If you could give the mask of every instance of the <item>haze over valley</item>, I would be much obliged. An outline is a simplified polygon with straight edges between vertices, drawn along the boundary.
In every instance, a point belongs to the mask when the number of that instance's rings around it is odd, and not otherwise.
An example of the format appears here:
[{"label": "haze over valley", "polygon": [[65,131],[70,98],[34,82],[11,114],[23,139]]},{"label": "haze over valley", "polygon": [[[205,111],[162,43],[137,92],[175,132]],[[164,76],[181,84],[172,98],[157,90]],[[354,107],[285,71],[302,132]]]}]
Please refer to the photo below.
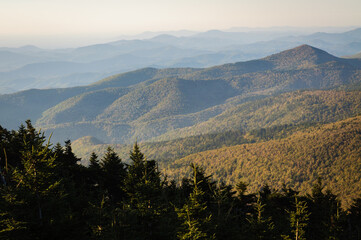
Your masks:
[{"label": "haze over valley", "polygon": [[359,240],[361,235],[361,17],[361,3],[355,0],[333,1],[236,1],[232,0],[198,1],[95,1],[75,0],[71,2],[38,0],[3,2],[0,11],[0,166],[0,239],[207,239]]},{"label": "haze over valley", "polygon": [[26,46],[18,48],[0,48],[0,93],[9,93],[34,88],[42,89],[47,88],[71,87],[89,84],[111,75],[147,67],[166,68],[184,67],[201,68],[228,63],[257,59],[304,44],[308,44],[326,51],[338,57],[351,56],[361,51],[361,29],[354,29],[338,33],[318,32],[305,35],[302,30],[295,28],[275,30],[269,29],[251,30],[240,32],[229,32],[214,30],[205,32],[195,33],[189,36],[175,36],[167,34],[163,34],[144,39],[122,40],[74,48],[58,49],[44,49],[33,46]]}]

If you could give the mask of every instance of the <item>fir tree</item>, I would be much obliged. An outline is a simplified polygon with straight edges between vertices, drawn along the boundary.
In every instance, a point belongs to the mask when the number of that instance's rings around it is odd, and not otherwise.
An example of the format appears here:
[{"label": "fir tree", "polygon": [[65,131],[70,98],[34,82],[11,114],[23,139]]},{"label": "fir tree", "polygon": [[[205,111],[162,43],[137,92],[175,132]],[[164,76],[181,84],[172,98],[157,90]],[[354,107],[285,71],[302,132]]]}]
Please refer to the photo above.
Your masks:
[{"label": "fir tree", "polygon": [[108,147],[106,152],[100,164],[101,169],[103,174],[103,178],[104,190],[106,190],[109,198],[115,203],[120,201],[123,199],[124,195],[122,188],[124,180],[126,173],[125,165],[123,164],[121,160],[111,147]]},{"label": "fir tree", "polygon": [[180,209],[176,208],[176,210],[178,217],[181,222],[181,227],[177,235],[179,239],[186,240],[193,239],[191,240],[204,239],[215,239],[215,236],[212,232],[210,224],[212,216],[207,210],[207,204],[204,200],[204,193],[199,186],[203,181],[198,181],[197,175],[200,171],[199,167],[192,164],[191,166],[193,171],[193,190],[188,199],[187,203]]},{"label": "fir tree", "polygon": [[130,214],[128,217],[132,218],[134,221],[134,225],[130,231],[138,238],[151,239],[156,239],[157,234],[159,234],[160,230],[158,225],[159,219],[164,202],[162,198],[163,187],[165,183],[161,180],[157,165],[154,160],[148,161],[144,156],[136,142],[130,154],[131,163],[128,166],[127,171],[128,169],[123,188],[127,196],[126,204],[128,205],[127,209]]},{"label": "fir tree", "polygon": [[310,216],[310,221],[308,235],[307,239],[339,239],[339,235],[341,234],[340,210],[340,203],[337,199],[336,195],[332,194],[330,190],[324,191],[324,187],[321,178],[318,178],[317,182],[313,186],[312,190],[311,195],[308,195],[310,202],[309,206],[312,213]]},{"label": "fir tree", "polygon": [[94,152],[92,152],[89,160],[89,169],[96,171],[99,171],[100,169],[100,165],[97,154]]},{"label": "fir tree", "polygon": [[90,157],[88,169],[89,184],[91,185],[91,189],[94,191],[95,189],[99,189],[99,190],[104,187],[103,186],[102,179],[103,181],[102,175],[102,171],[100,163],[98,159],[98,157],[93,151]]},{"label": "fir tree", "polygon": [[60,218],[58,214],[57,208],[59,209],[61,205],[61,200],[64,195],[60,181],[56,176],[55,171],[56,167],[55,163],[55,159],[49,145],[44,145],[45,139],[42,134],[32,130],[24,134],[28,137],[24,137],[24,150],[21,151],[21,165],[18,165],[11,173],[10,177],[11,181],[9,185],[1,189],[3,194],[2,201],[9,207],[5,216],[5,220],[7,227],[3,230],[8,232],[8,236],[12,236],[14,232],[18,232],[23,229],[21,237],[17,235],[17,239],[21,238],[25,239],[29,238],[44,239],[53,235],[51,230]]},{"label": "fir tree", "polygon": [[350,208],[349,220],[351,229],[350,235],[351,235],[350,239],[361,240],[361,198],[357,198],[356,200],[355,198]]},{"label": "fir tree", "polygon": [[264,215],[266,204],[262,203],[261,199],[261,195],[260,193],[257,197],[257,201],[254,205],[254,212],[250,219],[249,217],[248,219],[250,227],[250,231],[248,237],[248,238],[253,239],[275,239],[274,232],[274,223],[271,217],[265,217]]},{"label": "fir tree", "polygon": [[296,196],[295,198],[294,205],[294,209],[293,211],[289,211],[291,232],[293,233],[293,237],[285,236],[283,236],[283,239],[285,239],[306,240],[305,235],[306,230],[304,229],[307,227],[310,214],[307,209],[307,203],[304,201],[300,201]]}]

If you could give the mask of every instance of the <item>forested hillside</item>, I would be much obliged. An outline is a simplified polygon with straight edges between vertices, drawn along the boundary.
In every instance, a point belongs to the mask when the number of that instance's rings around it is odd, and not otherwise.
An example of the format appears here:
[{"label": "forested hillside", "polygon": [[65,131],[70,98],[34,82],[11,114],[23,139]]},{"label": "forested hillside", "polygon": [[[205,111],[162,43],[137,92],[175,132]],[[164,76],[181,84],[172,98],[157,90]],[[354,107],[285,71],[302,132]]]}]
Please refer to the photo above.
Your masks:
[{"label": "forested hillside", "polygon": [[163,1],[97,1],[24,0],[0,2],[0,240],[361,240],[361,0],[339,1]]},{"label": "forested hillside", "polygon": [[360,114],[361,92],[357,91],[297,91],[295,92],[285,93],[274,97],[270,97],[241,104],[236,105],[227,109],[220,114],[207,120],[190,127],[171,131],[155,139],[166,139],[178,137],[182,137],[210,132],[221,132],[227,130],[235,130],[240,129],[246,131],[259,128],[269,127],[286,124],[296,124],[308,122],[330,122],[339,120]]},{"label": "forested hillside", "polygon": [[[87,135],[94,137],[105,143],[122,143],[151,140],[168,140],[181,137],[232,130],[248,130],[264,127],[308,121],[334,121],[357,114],[358,93],[349,93],[355,98],[355,102],[346,98],[348,94],[330,93],[341,102],[339,106],[331,106],[324,97],[316,97],[317,94],[297,93],[276,97],[282,93],[305,89],[342,89],[347,90],[360,89],[361,67],[359,59],[342,59],[310,46],[304,45],[258,60],[229,64],[203,69],[180,68],[170,69],[158,69],[148,68],[113,76],[88,86],[83,87],[49,90],[31,90],[8,95],[0,95],[0,110],[8,114],[0,115],[0,121],[7,127],[15,127],[20,124],[21,119],[31,119],[49,135],[53,133],[53,141],[74,140]],[[260,119],[266,107],[274,110],[267,118]],[[306,106],[296,106],[298,101],[300,105],[313,104],[313,109],[305,110]],[[310,116],[315,111],[320,111],[321,116]],[[333,112],[332,107],[336,109],[333,117],[326,112]],[[255,109],[255,113],[247,112],[247,108]],[[342,109],[351,101],[350,106],[343,110],[337,111]],[[282,97],[288,98],[288,102],[282,102]],[[52,95],[51,101],[46,100]]]},{"label": "forested hillside", "polygon": [[[284,136],[288,133],[311,124],[333,122],[361,114],[361,91],[298,91],[252,101],[234,106],[215,117],[190,127],[174,130],[151,140],[159,140],[156,142],[145,142],[142,146],[143,150],[148,156],[164,161],[172,160],[186,156],[186,154],[227,146],[254,141],[253,135],[258,134],[260,128],[275,129],[270,131],[276,136]],[[92,137],[88,137],[73,141],[75,152],[83,157],[89,157],[92,150],[99,154],[107,148],[108,142],[103,142],[98,139],[96,145],[86,140]],[[138,136],[162,127],[167,121],[152,122],[152,127],[143,122],[137,126],[135,130]],[[118,153],[122,156],[128,152],[120,149],[128,148],[123,144],[115,144]],[[195,121],[197,121],[197,115],[193,114]],[[89,129],[89,133],[94,132],[94,129]],[[277,133],[277,131],[283,131],[283,133]]]},{"label": "forested hillside", "polygon": [[324,181],[326,188],[331,189],[343,199],[345,204],[350,204],[350,199],[361,195],[361,150],[361,117],[356,117],[333,123],[312,127],[296,132],[285,138],[250,144],[245,144],[197,153],[175,161],[169,164],[165,171],[168,176],[180,179],[188,173],[190,162],[204,167],[208,174],[212,174],[214,178],[229,184],[234,184],[241,180],[249,184],[249,190],[254,191],[266,183],[275,188],[282,188],[283,184],[305,193],[309,191],[311,186],[321,177]]},{"label": "forested hillside", "polygon": [[[116,142],[120,143],[137,139],[146,140],[165,134],[165,136],[157,139],[165,140],[173,137],[168,135],[178,136],[179,133],[173,134],[174,130],[182,132],[182,128],[191,133],[188,127],[194,127],[219,115],[225,114],[235,106],[259,98],[284,91],[313,88],[320,89],[327,89],[359,83],[359,63],[357,59],[352,61],[336,58],[323,51],[307,46],[303,46],[260,60],[220,66],[207,69],[195,70],[189,69],[147,70],[148,77],[144,77],[142,71],[120,78],[145,81],[125,90],[113,88],[118,84],[124,82],[118,78],[111,78],[100,82],[90,87],[113,86],[112,91],[127,93],[115,95],[108,103],[100,101],[96,104],[86,98],[97,99],[97,94],[108,90],[96,90],[70,99],[44,112],[42,118],[37,121],[37,125],[50,132],[58,133],[63,138],[76,139],[83,136],[80,129],[87,129],[89,134],[105,142]],[[60,116],[69,116],[69,112],[79,112],[78,119],[63,118]],[[298,60],[292,63],[288,58],[294,58]],[[201,133],[206,133],[211,131],[204,129]],[[105,98],[110,98],[111,94]]]},{"label": "forested hillside", "polygon": [[[355,117],[333,123],[324,124],[316,123],[308,123],[292,125],[283,125],[249,131],[233,131],[202,135],[161,142],[146,142],[140,144],[144,152],[149,159],[158,159],[160,168],[165,169],[165,173],[178,181],[187,176],[189,164],[196,163],[204,167],[207,173],[213,175],[215,179],[224,181],[230,184],[234,184],[240,180],[250,183],[249,189],[255,191],[266,182],[276,188],[281,188],[285,184],[306,193],[319,177],[322,177],[327,188],[333,189],[343,200],[345,204],[350,204],[350,199],[361,194],[361,177],[359,173],[361,164],[360,140],[361,117]],[[108,145],[87,137],[73,142],[74,151],[83,158],[83,163],[87,165],[91,153],[95,152],[100,155],[105,152]],[[131,145],[111,145],[123,159],[127,159],[128,152]]]},{"label": "forested hillside", "polygon": [[[326,189],[320,177],[306,190],[309,194],[299,193],[296,188],[284,185],[280,190],[274,190],[275,178],[269,178],[261,183],[262,188],[252,191],[254,185],[259,185],[260,181],[256,179],[252,180],[242,177],[232,185],[213,180],[211,175],[207,175],[201,167],[192,164],[181,185],[176,185],[174,181],[162,174],[156,161],[146,158],[136,143],[128,155],[130,159],[126,165],[117,155],[112,148],[108,148],[102,158],[92,154],[88,168],[78,164],[81,159],[75,157],[69,141],[63,146],[56,144],[53,148],[50,143],[46,143],[46,137],[35,129],[29,120],[17,130],[8,131],[0,126],[0,157],[6,161],[0,161],[0,239],[16,240],[21,239],[151,239],[157,240],[162,239],[287,239],[300,238],[312,240],[342,239],[347,240],[358,240],[360,235],[361,211],[361,200],[359,195],[342,206],[340,201],[345,202],[343,191],[347,193],[351,188],[356,195],[360,191],[358,182],[360,174],[359,152],[360,116],[351,119],[311,129],[306,132],[297,132],[285,139],[258,144],[256,153],[253,145],[234,146],[232,151],[236,156],[221,154],[230,160],[232,165],[238,156],[250,156],[245,150],[256,154],[258,158],[241,165],[243,169],[254,162],[260,169],[265,162],[261,158],[266,148],[281,157],[283,168],[294,165],[292,170],[296,181],[306,180],[304,175],[300,174],[305,165],[309,170],[317,170],[317,161],[320,156],[329,156],[328,161],[319,161],[320,166],[336,180],[337,184],[329,185],[330,179],[325,177]],[[231,148],[227,148],[207,153],[207,169],[215,169],[221,164],[225,171],[215,171],[213,177],[223,177],[239,169],[227,167],[227,159],[216,160],[217,154],[230,152]],[[309,165],[308,156],[304,156],[305,161],[284,160],[281,151],[297,153],[300,148],[305,155],[311,153],[306,149],[310,144],[315,151],[311,157],[315,159]],[[287,170],[284,177],[275,169],[272,161],[268,161],[264,170],[273,169],[280,181],[290,176]],[[334,166],[340,174],[336,176],[327,166]],[[177,164],[189,164],[189,158],[180,160]],[[347,153],[349,157],[342,159],[343,153]],[[333,193],[342,191],[339,197]],[[193,156],[195,161],[201,163],[199,159]],[[255,173],[259,170],[254,168]]]}]

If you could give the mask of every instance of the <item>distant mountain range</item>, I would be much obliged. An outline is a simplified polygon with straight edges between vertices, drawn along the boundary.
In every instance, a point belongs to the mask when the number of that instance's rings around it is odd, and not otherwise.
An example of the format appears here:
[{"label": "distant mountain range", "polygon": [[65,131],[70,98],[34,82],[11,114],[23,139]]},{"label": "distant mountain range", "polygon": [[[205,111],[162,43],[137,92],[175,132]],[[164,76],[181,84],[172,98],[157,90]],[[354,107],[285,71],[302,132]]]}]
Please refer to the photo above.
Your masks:
[{"label": "distant mountain range", "polygon": [[361,58],[361,52],[350,56],[347,57],[351,58]]},{"label": "distant mountain range", "polygon": [[200,33],[188,33],[178,37],[171,35],[163,34],[151,38],[139,40],[122,40],[108,43],[92,45],[73,49],[57,49],[53,50],[41,49],[34,46],[27,46],[19,48],[0,48],[0,93],[9,93],[34,88],[41,88],[70,87],[89,84],[107,76],[146,67],[167,68],[171,67],[175,68],[184,67],[203,68],[227,63],[243,61],[260,58],[303,44],[308,44],[323,49],[336,56],[349,56],[361,51],[361,28],[341,33],[316,33],[309,35],[301,35],[293,31],[268,31],[226,32],[216,30]]},{"label": "distant mountain range", "polygon": [[0,95],[0,111],[4,113],[0,117],[1,125],[8,128],[16,128],[23,121],[29,118],[39,127],[49,133],[53,132],[53,141],[73,140],[89,135],[95,137],[105,143],[128,143],[133,141],[166,140],[208,133],[222,132],[228,130],[249,130],[282,124],[299,123],[307,121],[335,121],[359,114],[360,95],[358,91],[344,92],[305,92],[285,93],[293,91],[306,89],[339,90],[358,90],[361,85],[361,60],[338,58],[322,50],[307,45],[303,45],[292,49],[257,60],[222,65],[209,68],[175,68],[163,69],[147,68],[113,76],[87,86],[70,88],[42,90],[31,90],[10,94]]},{"label": "distant mountain range", "polygon": [[[226,64],[205,68],[144,68],[111,76],[91,84],[77,87],[49,89],[35,89],[0,95],[0,126],[15,129],[28,118],[49,137],[52,133],[51,142],[61,142],[70,138],[75,153],[82,158],[82,163],[86,165],[92,151],[102,156],[110,143],[126,162],[132,142],[138,141],[147,158],[159,160],[159,166],[170,178],[179,181],[189,172],[187,168],[191,162],[201,165],[217,180],[233,184],[242,181],[249,183],[248,189],[256,192],[265,182],[278,189],[288,186],[304,193],[321,177],[326,187],[334,190],[345,206],[349,206],[351,198],[357,198],[361,192],[360,153],[361,113],[361,59],[356,56],[349,58],[341,58],[309,45],[303,45],[259,59]],[[31,66],[37,66],[38,73],[56,74],[57,67],[48,62],[45,69],[34,62]],[[21,68],[25,75],[30,74],[29,66]],[[69,74],[73,66],[63,63]],[[90,56],[88,50],[78,49],[86,56]],[[337,34],[331,37],[343,41],[341,36]],[[31,47],[26,47],[26,51],[39,51]],[[109,46],[99,46],[92,50],[105,48]],[[78,68],[92,63],[81,63]],[[325,39],[331,36],[321,34]]]}]

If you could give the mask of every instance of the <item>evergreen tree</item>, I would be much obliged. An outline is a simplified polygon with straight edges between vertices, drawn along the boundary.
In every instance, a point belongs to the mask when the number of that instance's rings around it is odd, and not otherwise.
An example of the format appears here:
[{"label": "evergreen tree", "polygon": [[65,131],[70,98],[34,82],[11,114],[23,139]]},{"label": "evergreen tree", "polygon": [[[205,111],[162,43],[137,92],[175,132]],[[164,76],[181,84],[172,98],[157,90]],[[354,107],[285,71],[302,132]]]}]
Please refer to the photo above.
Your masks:
[{"label": "evergreen tree", "polygon": [[127,196],[126,205],[127,203],[129,216],[128,217],[134,221],[134,225],[130,231],[132,234],[138,238],[149,239],[157,239],[157,234],[161,233],[158,222],[160,221],[160,217],[164,202],[163,195],[163,189],[165,182],[161,180],[157,165],[157,164],[154,160],[148,161],[141,152],[136,141],[133,147],[133,149],[130,153],[131,162],[128,166],[123,189]]},{"label": "evergreen tree", "polygon": [[255,198],[255,194],[246,194],[247,190],[248,184],[241,181],[237,184],[236,183],[237,199],[239,201],[235,202],[237,203],[236,209],[237,207],[237,214],[238,222],[241,226],[241,228],[245,228],[248,222],[247,221],[247,215],[253,211],[253,203]]},{"label": "evergreen tree", "polygon": [[227,185],[222,182],[215,191],[214,195],[214,199],[212,202],[211,206],[213,221],[216,226],[216,234],[217,239],[239,239],[239,235],[240,231],[239,226],[237,220],[237,212],[236,203],[237,199],[234,197],[235,191],[233,191],[233,187],[231,185]]},{"label": "evergreen tree", "polygon": [[106,152],[100,164],[103,179],[104,189],[106,191],[107,195],[114,203],[119,202],[123,199],[124,195],[122,188],[124,180],[126,173],[125,165],[123,164],[121,160],[111,147],[108,147]]},{"label": "evergreen tree", "polygon": [[249,231],[246,236],[247,236],[247,239],[257,239],[261,240],[262,239],[266,240],[275,239],[274,227],[274,223],[271,217],[265,217],[264,215],[266,204],[263,204],[261,200],[261,194],[259,193],[257,197],[257,201],[254,205],[254,211],[250,218],[248,218],[249,225],[250,227]]},{"label": "evergreen tree", "polygon": [[58,169],[58,173],[62,176],[67,178],[68,179],[70,178],[75,181],[79,184],[83,181],[82,170],[84,170],[83,166],[79,165],[80,159],[76,157],[72,150],[71,144],[71,140],[67,140],[66,142],[65,140],[65,146],[63,147],[58,143],[55,147],[54,152],[57,156],[56,158]]},{"label": "evergreen tree", "polygon": [[100,165],[97,154],[94,152],[92,152],[89,160],[89,169],[93,170],[97,172],[100,171],[101,167],[100,169]]},{"label": "evergreen tree", "polygon": [[[2,188],[2,201],[8,207],[7,211],[2,213],[5,218],[1,220],[2,224],[6,223],[6,227],[2,231],[7,232],[7,237],[16,236],[15,239],[44,239],[52,237],[55,224],[60,222],[61,218],[57,209],[61,208],[61,200],[64,196],[60,179],[56,178],[55,171],[56,167],[55,163],[55,159],[49,145],[44,145],[45,139],[43,135],[32,129],[25,133],[24,144],[24,148],[21,152],[21,165],[18,165],[11,173],[9,185]],[[22,233],[21,237],[13,232],[19,232],[20,229]]]},{"label": "evergreen tree", "polygon": [[[160,177],[160,173],[158,170],[157,164],[154,160],[148,161],[141,152],[137,143],[134,143],[133,149],[130,153],[130,158],[132,161],[130,165],[128,165],[128,172],[126,176],[125,181],[124,188],[128,196],[131,205],[138,208],[148,208],[153,201],[152,201],[154,197],[157,198],[161,192],[161,189],[163,184]],[[141,207],[140,206],[145,204],[145,206]]]},{"label": "evergreen tree", "polygon": [[13,239],[26,239],[27,231],[26,233],[27,225],[27,221],[22,217],[24,213],[23,211],[24,201],[19,195],[14,186],[10,186],[0,185],[0,239],[8,240]]},{"label": "evergreen tree", "polygon": [[350,239],[359,240],[361,240],[361,198],[356,198],[358,199],[354,199],[353,203],[350,208],[349,219],[350,225]]},{"label": "evergreen tree", "polygon": [[323,186],[322,179],[318,178],[312,189],[311,195],[307,195],[310,200],[309,206],[312,213],[310,216],[309,228],[307,239],[313,240],[330,239],[339,239],[339,235],[341,234],[340,223],[340,215],[341,211],[340,207],[340,203],[337,199],[337,197],[328,190],[324,192],[324,188]]},{"label": "evergreen tree", "polygon": [[193,172],[193,190],[188,199],[187,203],[180,209],[176,209],[178,217],[181,222],[181,227],[177,235],[179,239],[187,240],[192,239],[192,240],[201,239],[215,239],[215,236],[212,230],[211,223],[212,216],[207,210],[207,204],[204,200],[204,193],[199,186],[203,180],[199,181],[197,175],[200,172],[202,172],[199,167],[193,164],[191,165]]},{"label": "evergreen tree", "polygon": [[290,221],[291,233],[292,231],[294,237],[284,236],[282,237],[285,239],[306,240],[305,235],[305,228],[307,227],[310,214],[307,209],[307,203],[304,201],[300,201],[296,196],[295,198],[294,205],[294,209],[293,211],[289,211],[290,217]]},{"label": "evergreen tree", "polygon": [[103,181],[102,175],[102,171],[101,167],[100,162],[98,159],[98,157],[93,151],[92,153],[89,160],[88,172],[89,184],[92,191],[96,191],[94,190],[97,189],[100,191],[103,187],[102,179]]},{"label": "evergreen tree", "polygon": [[132,161],[132,164],[137,167],[144,164],[144,155],[140,150],[139,146],[137,142],[135,142],[134,146],[133,144],[133,148],[130,152],[130,156],[129,156]]},{"label": "evergreen tree", "polygon": [[[86,219],[83,214],[86,208],[92,194],[88,179],[87,169],[83,166],[79,164],[80,159],[76,157],[71,148],[71,140],[66,140],[64,147],[57,143],[52,151],[55,158],[56,167],[54,171],[57,177],[63,180],[61,182],[63,187],[65,196],[62,203],[62,209],[61,209],[63,218],[61,224],[59,224],[58,228],[61,233],[68,233],[69,236],[80,239],[84,238],[87,232]],[[59,236],[63,236],[59,232]]]},{"label": "evergreen tree", "polygon": [[[183,180],[181,188],[174,181],[168,182],[166,178],[162,178],[155,160],[147,160],[136,142],[130,152],[130,165],[124,164],[112,148],[108,148],[100,162],[97,155],[93,152],[89,160],[90,164],[87,169],[79,164],[80,159],[75,156],[71,148],[71,142],[67,141],[64,147],[58,144],[52,149],[42,133],[35,130],[30,121],[26,121],[26,126],[22,125],[18,131],[8,131],[0,126],[0,239],[119,239],[248,239],[300,239],[317,240],[344,239],[361,240],[361,198],[356,199],[347,211],[342,210],[340,202],[332,192],[324,188],[320,178],[313,187],[310,195],[300,196],[298,192],[284,186],[281,191],[275,191],[266,185],[256,194],[247,194],[247,184],[240,182],[234,187],[222,183],[218,185],[207,176],[202,168],[191,164],[192,177]],[[237,196],[233,190],[237,189]]]}]

